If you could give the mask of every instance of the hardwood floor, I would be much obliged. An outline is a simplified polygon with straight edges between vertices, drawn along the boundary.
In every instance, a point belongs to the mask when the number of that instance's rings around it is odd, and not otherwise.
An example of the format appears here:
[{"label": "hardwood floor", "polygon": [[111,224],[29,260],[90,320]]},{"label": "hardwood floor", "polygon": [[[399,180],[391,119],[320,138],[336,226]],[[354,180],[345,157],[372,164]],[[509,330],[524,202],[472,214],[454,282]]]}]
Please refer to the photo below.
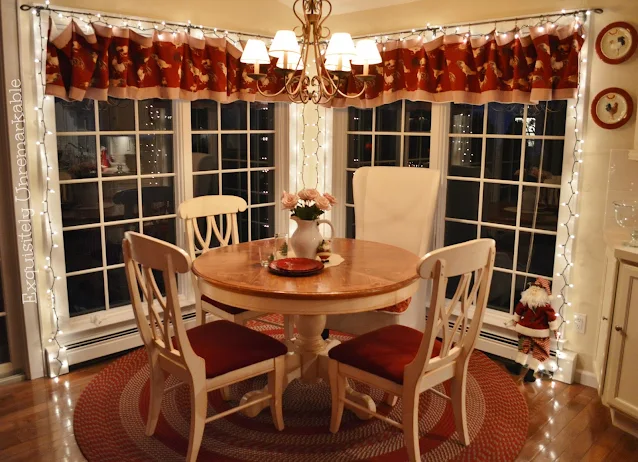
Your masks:
[{"label": "hardwood floor", "polygon": [[[612,426],[608,409],[602,406],[596,390],[580,385],[570,385],[545,380],[527,385],[518,379],[517,384],[529,406],[529,420],[528,439],[517,460],[522,461],[617,461],[621,462],[638,461],[638,440]],[[114,359],[80,368],[61,378],[57,384],[48,378],[13,384],[0,388],[0,462],[20,461],[84,461],[83,457],[73,435],[73,408],[82,391],[95,375]]]}]

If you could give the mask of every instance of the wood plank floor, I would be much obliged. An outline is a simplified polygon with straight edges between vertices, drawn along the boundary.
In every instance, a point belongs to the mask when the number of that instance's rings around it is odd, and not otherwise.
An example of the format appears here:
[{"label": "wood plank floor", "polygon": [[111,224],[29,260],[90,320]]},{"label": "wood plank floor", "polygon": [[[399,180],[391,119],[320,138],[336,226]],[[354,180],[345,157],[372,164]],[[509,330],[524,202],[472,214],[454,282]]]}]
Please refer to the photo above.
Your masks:
[{"label": "wood plank floor", "polygon": [[[518,461],[617,461],[621,462],[638,461],[638,440],[612,426],[608,409],[602,406],[596,390],[580,385],[571,385],[545,380],[526,385],[519,378],[516,382],[529,407],[529,422],[528,439],[519,456]],[[0,462],[20,461],[85,461],[73,436],[73,408],[82,391],[95,375],[114,359],[110,359],[98,363],[82,367],[61,378],[57,384],[48,378],[13,384],[0,388]]]}]

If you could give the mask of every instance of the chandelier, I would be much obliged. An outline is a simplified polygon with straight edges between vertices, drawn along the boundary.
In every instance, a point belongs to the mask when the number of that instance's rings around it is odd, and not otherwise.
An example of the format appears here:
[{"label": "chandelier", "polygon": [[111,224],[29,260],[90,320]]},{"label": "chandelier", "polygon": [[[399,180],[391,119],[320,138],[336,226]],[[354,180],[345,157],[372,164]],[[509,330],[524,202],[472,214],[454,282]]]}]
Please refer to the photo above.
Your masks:
[{"label": "chandelier", "polygon": [[[361,40],[355,45],[349,33],[332,33],[326,49],[325,42],[331,31],[323,24],[332,12],[332,3],[328,0],[296,0],[293,5],[293,12],[302,25],[299,35],[293,30],[278,30],[268,51],[263,41],[255,39],[248,39],[240,60],[242,63],[254,65],[254,72],[247,75],[257,81],[257,89],[262,96],[274,97],[286,92],[291,101],[304,104],[310,101],[316,104],[329,102],[337,95],[347,98],[357,98],[362,95],[368,82],[372,82],[376,77],[369,74],[369,65],[382,62],[376,43],[372,40]],[[285,85],[276,93],[266,93],[262,87],[267,74],[260,72],[260,65],[270,65],[270,57],[277,58],[276,71],[285,74]],[[359,93],[350,95],[343,93],[339,88],[341,82],[351,74],[351,64],[363,66],[363,73],[354,75],[363,84]],[[316,72],[311,77],[308,73],[311,58]],[[324,6],[328,10],[324,16]]]}]

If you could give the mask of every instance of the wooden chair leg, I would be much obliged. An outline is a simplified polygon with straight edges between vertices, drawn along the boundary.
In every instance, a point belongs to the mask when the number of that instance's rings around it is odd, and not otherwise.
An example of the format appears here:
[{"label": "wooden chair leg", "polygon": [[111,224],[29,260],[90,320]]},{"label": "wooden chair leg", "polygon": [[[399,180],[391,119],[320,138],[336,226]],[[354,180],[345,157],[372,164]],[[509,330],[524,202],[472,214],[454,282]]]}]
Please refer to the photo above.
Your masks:
[{"label": "wooden chair leg", "polygon": [[467,366],[466,361],[459,361],[460,367],[458,367],[455,375],[451,380],[451,392],[450,397],[453,410],[456,428],[460,441],[466,446],[470,444],[470,440],[467,422],[466,403]]},{"label": "wooden chair leg", "polygon": [[161,411],[161,407],[164,390],[165,376],[156,357],[150,357],[150,388],[149,407],[146,430],[146,435],[150,436],[154,434],[158,420]]},{"label": "wooden chair leg", "polygon": [[386,392],[385,394],[384,392],[383,402],[387,405],[391,407],[394,407],[398,401],[398,396],[394,395],[390,393]]},{"label": "wooden chair leg", "polygon": [[231,390],[230,386],[219,388],[222,399],[222,400],[226,401],[230,401],[231,399]]},{"label": "wooden chair leg", "polygon": [[186,459],[187,462],[195,462],[202,442],[207,412],[207,393],[204,386],[198,387],[196,388],[192,383],[191,388],[191,419],[188,449]]},{"label": "wooden chair leg", "polygon": [[268,374],[268,391],[272,396],[270,402],[271,413],[276,429],[280,431],[284,429],[284,425],[282,404],[283,385],[286,371],[285,364],[285,356],[281,356],[274,359],[275,365],[274,370]]},{"label": "wooden chair leg", "polygon": [[420,461],[419,433],[418,426],[418,417],[419,395],[413,387],[410,391],[406,386],[402,399],[402,419],[405,442],[409,461],[414,462]]},{"label": "wooden chair leg", "polygon": [[344,401],[346,394],[346,377],[338,373],[338,362],[332,359],[329,359],[328,369],[332,400],[332,407],[330,429],[332,433],[338,432],[342,419],[345,404]]},{"label": "wooden chair leg", "polygon": [[284,318],[284,326],[285,342],[287,343],[291,341],[293,339],[294,335],[294,316],[292,315],[285,315]]}]

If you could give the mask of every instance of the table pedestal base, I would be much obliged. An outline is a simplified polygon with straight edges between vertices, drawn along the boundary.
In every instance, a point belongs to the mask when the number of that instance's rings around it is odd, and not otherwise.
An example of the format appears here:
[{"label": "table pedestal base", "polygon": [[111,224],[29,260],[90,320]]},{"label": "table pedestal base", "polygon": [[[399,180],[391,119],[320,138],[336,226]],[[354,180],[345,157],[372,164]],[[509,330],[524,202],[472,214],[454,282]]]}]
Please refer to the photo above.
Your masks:
[{"label": "table pedestal base", "polygon": [[[296,325],[298,329],[297,339],[289,343],[293,346],[286,357],[286,377],[283,386],[284,390],[292,380],[299,379],[306,383],[315,383],[322,379],[329,384],[328,371],[328,353],[330,349],[340,344],[340,340],[332,339],[324,340],[321,336],[326,324],[326,315],[301,315],[296,317]],[[368,409],[372,412],[376,412],[376,405],[370,396],[356,391],[348,384],[346,391],[346,398]],[[257,390],[246,393],[241,399],[240,404],[241,405],[257,400],[268,394],[267,387],[261,390]],[[270,405],[267,401],[262,401],[243,410],[245,416],[254,417]],[[356,409],[352,409],[360,419],[365,420],[370,419],[371,415]]]}]

